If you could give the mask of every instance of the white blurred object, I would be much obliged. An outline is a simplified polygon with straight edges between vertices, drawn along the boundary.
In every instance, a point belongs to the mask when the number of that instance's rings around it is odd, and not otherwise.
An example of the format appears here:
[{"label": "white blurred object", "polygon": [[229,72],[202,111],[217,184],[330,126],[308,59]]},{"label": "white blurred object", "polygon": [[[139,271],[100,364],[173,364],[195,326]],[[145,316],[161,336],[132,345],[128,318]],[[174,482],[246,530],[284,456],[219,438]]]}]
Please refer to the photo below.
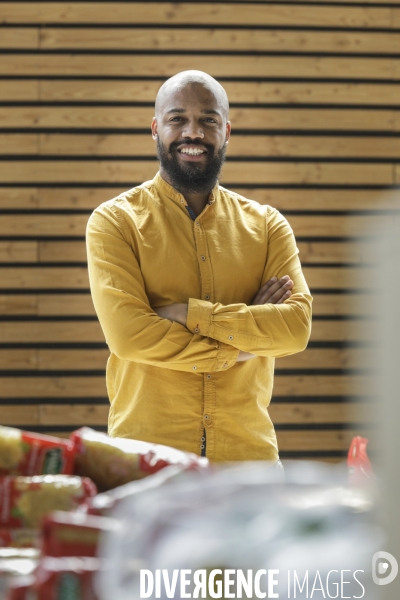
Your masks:
[{"label": "white blurred object", "polygon": [[[311,596],[297,590],[297,596],[287,596],[287,572],[296,570],[302,581],[305,571],[309,571],[309,595],[317,573],[325,583],[330,570],[347,570],[346,576],[357,570],[365,571],[360,577],[365,588],[370,580],[371,558],[381,542],[379,532],[371,522],[372,491],[367,488],[347,488],[347,468],[313,463],[292,462],[285,465],[286,483],[276,483],[276,473],[261,463],[244,463],[200,477],[195,473],[189,473],[173,485],[148,491],[123,500],[110,515],[123,523],[120,531],[105,536],[100,553],[109,567],[98,574],[97,592],[101,600],[135,600],[140,598],[139,569],[146,569],[154,573],[158,569],[166,569],[172,578],[173,569],[225,569],[247,570],[278,569],[280,573],[275,591],[282,598],[324,598],[317,590]],[[361,596],[362,587],[353,578],[345,589],[347,596]],[[371,600],[376,598],[372,589],[365,597]],[[168,597],[181,598],[178,584],[176,594]],[[161,598],[166,598],[164,587],[161,587]],[[335,588],[330,589],[333,598]]]},{"label": "white blurred object", "polygon": [[[392,554],[400,565],[400,517],[399,513],[400,497],[400,476],[399,467],[400,445],[400,387],[399,383],[400,367],[400,209],[391,219],[391,226],[380,239],[376,247],[376,256],[378,260],[375,315],[379,318],[377,363],[379,367],[379,386],[380,394],[377,405],[379,440],[378,472],[380,480],[381,503],[380,508],[381,520],[387,533],[387,540],[380,549]],[[400,575],[393,582],[380,587],[384,600],[398,600],[400,596]],[[400,191],[398,203],[400,206]]]}]

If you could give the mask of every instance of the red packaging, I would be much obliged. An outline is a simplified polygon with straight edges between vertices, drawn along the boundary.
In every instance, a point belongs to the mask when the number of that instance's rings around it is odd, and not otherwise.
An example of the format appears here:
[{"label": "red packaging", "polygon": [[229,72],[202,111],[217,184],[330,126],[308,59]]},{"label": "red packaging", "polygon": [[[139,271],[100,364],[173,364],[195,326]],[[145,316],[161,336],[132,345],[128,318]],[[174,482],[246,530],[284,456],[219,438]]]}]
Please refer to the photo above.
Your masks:
[{"label": "red packaging", "polygon": [[61,557],[78,556],[95,557],[97,554],[97,549],[100,537],[104,532],[108,532],[116,529],[120,526],[116,520],[108,518],[89,515],[77,512],[67,512],[55,511],[45,518],[42,528],[42,552],[43,556]]},{"label": "red packaging", "polygon": [[76,453],[75,457],[76,473],[82,476],[90,477],[101,490],[105,491],[152,474],[170,465],[178,465],[188,468],[198,469],[209,465],[208,459],[167,446],[123,438],[111,438],[105,434],[91,429],[86,426],[72,433],[71,438],[75,445]]},{"label": "red packaging", "polygon": [[48,475],[46,476],[22,477],[8,477],[0,478],[0,528],[36,528],[40,526],[44,516],[55,510],[73,510],[88,498],[96,494],[96,487],[89,479],[65,475]]},{"label": "red packaging", "polygon": [[15,428],[0,426],[0,476],[13,475],[29,476],[51,474],[73,474],[74,445],[71,441],[49,436],[23,431]]},{"label": "red packaging", "polygon": [[355,436],[352,441],[349,449],[347,462],[349,471],[349,482],[352,484],[361,484],[366,482],[374,477],[373,469],[367,454],[367,449],[368,439],[360,436]]},{"label": "red packaging", "polygon": [[35,582],[32,588],[36,594],[35,600],[57,600],[70,598],[74,600],[99,600],[94,591],[93,580],[94,575],[99,569],[99,562],[97,558],[81,557],[72,557],[62,558],[44,557],[40,562],[35,574]]},{"label": "red packaging", "polygon": [[38,531],[35,529],[29,529],[19,528],[15,529],[7,528],[2,528],[0,531],[0,547],[28,548],[35,547],[38,541]]}]

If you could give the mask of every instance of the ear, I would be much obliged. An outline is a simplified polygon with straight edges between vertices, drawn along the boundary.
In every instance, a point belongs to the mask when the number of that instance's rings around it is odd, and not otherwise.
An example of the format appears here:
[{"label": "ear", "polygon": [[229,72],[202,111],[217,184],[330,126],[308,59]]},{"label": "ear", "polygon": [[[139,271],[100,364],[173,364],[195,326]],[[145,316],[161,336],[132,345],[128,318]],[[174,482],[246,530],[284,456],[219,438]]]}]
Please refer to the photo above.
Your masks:
[{"label": "ear", "polygon": [[158,125],[156,117],[153,117],[151,125],[152,137],[154,141],[156,141],[158,137]]},{"label": "ear", "polygon": [[229,142],[230,137],[231,133],[231,125],[230,121],[227,121],[226,126],[226,137],[225,144],[226,146]]}]

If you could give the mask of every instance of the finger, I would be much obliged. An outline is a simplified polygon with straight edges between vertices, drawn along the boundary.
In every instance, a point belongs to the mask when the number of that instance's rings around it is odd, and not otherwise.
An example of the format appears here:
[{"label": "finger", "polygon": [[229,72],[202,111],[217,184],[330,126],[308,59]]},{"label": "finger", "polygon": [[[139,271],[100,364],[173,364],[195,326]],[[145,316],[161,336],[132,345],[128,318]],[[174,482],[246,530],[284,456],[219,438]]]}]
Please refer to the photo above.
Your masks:
[{"label": "finger", "polygon": [[292,280],[290,280],[287,282],[271,296],[269,298],[266,302],[267,303],[272,303],[276,304],[286,293],[286,292],[292,288],[294,284]]},{"label": "finger", "polygon": [[260,303],[259,301],[263,295],[271,286],[277,282],[277,277],[274,277],[270,279],[262,286],[253,299],[252,304],[256,304]]},{"label": "finger", "polygon": [[266,290],[263,294],[260,299],[260,303],[264,303],[271,302],[275,303],[285,292],[293,286],[293,281],[286,276],[282,278],[275,284]]},{"label": "finger", "polygon": [[282,297],[281,299],[276,302],[276,304],[281,304],[290,297],[292,292],[289,289]]}]

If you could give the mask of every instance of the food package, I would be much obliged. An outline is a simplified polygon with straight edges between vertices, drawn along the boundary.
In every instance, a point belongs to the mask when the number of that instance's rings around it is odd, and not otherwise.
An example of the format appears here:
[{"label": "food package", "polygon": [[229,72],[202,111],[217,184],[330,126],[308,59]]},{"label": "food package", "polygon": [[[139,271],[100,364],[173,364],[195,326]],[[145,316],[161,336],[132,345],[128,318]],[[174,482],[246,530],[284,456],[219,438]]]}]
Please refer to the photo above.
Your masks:
[{"label": "food package", "polygon": [[[90,515],[108,516],[111,510],[119,503],[125,499],[145,492],[151,489],[156,488],[173,483],[180,480],[180,478],[188,469],[179,465],[171,465],[152,475],[144,479],[133,481],[87,499],[79,508],[79,511],[83,511]],[[206,473],[209,469],[201,469],[196,473]]]},{"label": "food package", "polygon": [[90,477],[102,492],[152,474],[169,465],[180,465],[189,468],[201,468],[208,465],[208,459],[191,453],[187,453],[171,447],[123,438],[110,438],[106,434],[84,427],[72,433],[71,438],[75,445],[76,453],[75,457],[76,473],[82,476]]},{"label": "food package", "polygon": [[367,454],[367,449],[368,439],[360,436],[357,436],[353,438],[349,449],[347,461],[349,473],[349,483],[354,485],[365,484],[372,480],[374,477],[372,466]]},{"label": "food package", "polygon": [[51,474],[73,474],[73,461],[74,447],[72,441],[25,431],[10,427],[0,426],[0,476],[13,475],[29,476]]},{"label": "food package", "polygon": [[97,491],[95,485],[89,479],[66,475],[48,475],[44,476],[24,477],[6,477],[0,478],[0,528],[36,528],[40,526],[44,516],[55,510],[73,510],[88,497],[95,495]]},{"label": "food package", "polygon": [[32,587],[35,600],[58,600],[62,599],[85,600],[97,600],[93,585],[93,576],[99,569],[99,563],[98,559],[89,557],[67,557],[63,558],[43,557],[40,561],[37,569],[35,573],[35,582]]},{"label": "food package", "polygon": [[97,554],[97,549],[100,537],[105,531],[111,531],[120,526],[118,522],[108,518],[89,515],[84,513],[55,511],[46,517],[43,523],[42,530],[42,539],[41,548],[43,556],[61,557],[74,556],[80,556],[95,557]]},{"label": "food package", "polygon": [[0,547],[29,548],[36,547],[38,540],[38,533],[37,529],[13,528],[0,528]]}]

